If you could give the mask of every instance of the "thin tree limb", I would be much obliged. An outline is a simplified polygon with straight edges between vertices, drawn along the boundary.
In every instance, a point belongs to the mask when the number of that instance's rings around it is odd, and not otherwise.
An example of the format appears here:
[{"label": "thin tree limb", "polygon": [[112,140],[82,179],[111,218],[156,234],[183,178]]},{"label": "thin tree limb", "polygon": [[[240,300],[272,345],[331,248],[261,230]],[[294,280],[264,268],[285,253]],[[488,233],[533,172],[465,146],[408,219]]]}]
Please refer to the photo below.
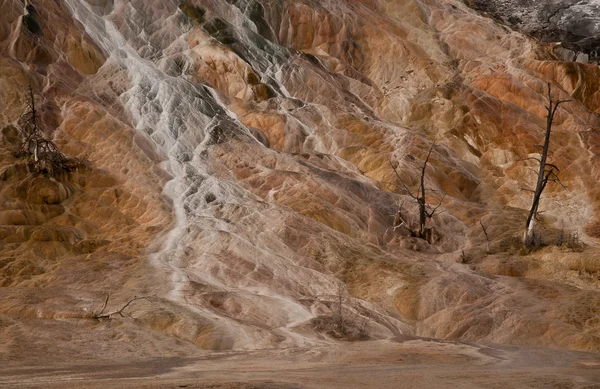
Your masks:
[{"label": "thin tree limb", "polygon": [[412,198],[416,200],[417,198],[410,190],[395,168],[394,167],[391,160],[388,160],[392,169],[397,177],[404,188],[403,190]]},{"label": "thin tree limb", "polygon": [[484,226],[481,220],[479,220],[479,223],[482,228],[483,231],[487,241],[489,242],[489,235],[488,235],[486,227]]},{"label": "thin tree limb", "polygon": [[446,194],[444,193],[437,206],[433,208],[432,209],[428,214],[428,217],[431,218],[435,215],[435,212],[439,209],[443,202],[446,196]]},{"label": "thin tree limb", "polygon": [[97,314],[94,314],[94,318],[99,319],[97,320],[104,319],[108,319],[110,320],[113,315],[119,315],[124,318],[124,310],[127,308],[135,301],[143,299],[147,300],[151,302],[150,298],[146,296],[139,296],[141,297],[136,296],[128,301],[128,302],[119,309],[111,312],[103,313],[105,308],[108,303],[109,294],[106,299],[105,304],[101,312]]},{"label": "thin tree limb", "polygon": [[109,300],[110,296],[110,292],[108,292],[103,306],[99,314],[99,315],[103,314],[104,310],[105,310]]},{"label": "thin tree limb", "polygon": [[486,228],[483,224],[481,220],[479,220],[479,223],[482,228],[483,231],[486,239],[486,253],[490,254],[490,241],[488,233]]}]

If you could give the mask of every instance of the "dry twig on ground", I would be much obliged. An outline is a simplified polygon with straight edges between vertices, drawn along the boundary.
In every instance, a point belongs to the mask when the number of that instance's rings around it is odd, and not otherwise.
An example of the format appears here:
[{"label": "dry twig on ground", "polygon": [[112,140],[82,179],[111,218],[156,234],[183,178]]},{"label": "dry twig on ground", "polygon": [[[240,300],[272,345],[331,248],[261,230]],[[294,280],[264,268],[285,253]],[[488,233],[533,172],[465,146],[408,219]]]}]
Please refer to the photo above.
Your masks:
[{"label": "dry twig on ground", "polygon": [[103,306],[100,312],[93,314],[94,318],[99,319],[97,320],[104,319],[108,319],[110,320],[113,315],[119,315],[124,318],[124,310],[127,308],[135,301],[143,299],[147,300],[151,302],[150,298],[146,296],[135,296],[131,299],[119,309],[110,312],[104,313],[109,301],[110,297],[110,293],[108,293]]}]

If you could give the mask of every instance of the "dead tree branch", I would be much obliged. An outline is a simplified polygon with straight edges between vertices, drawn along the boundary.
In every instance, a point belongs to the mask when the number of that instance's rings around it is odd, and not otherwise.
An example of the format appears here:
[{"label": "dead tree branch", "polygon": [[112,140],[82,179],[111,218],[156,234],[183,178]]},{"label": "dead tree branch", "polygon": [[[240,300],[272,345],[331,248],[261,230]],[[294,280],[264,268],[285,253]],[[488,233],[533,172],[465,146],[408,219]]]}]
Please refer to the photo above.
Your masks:
[{"label": "dead tree branch", "polygon": [[479,220],[479,223],[484,233],[486,240],[486,253],[489,254],[490,252],[490,241],[488,233],[486,228],[483,224],[481,220]]},{"label": "dead tree branch", "polygon": [[106,309],[110,296],[110,292],[108,293],[103,306],[99,314],[97,315],[101,315],[103,314],[105,309]]},{"label": "dead tree branch", "polygon": [[403,187],[404,188],[400,190],[403,191],[407,194],[412,198],[416,200],[417,200],[417,197],[414,195],[413,194],[399,174],[393,164],[391,160],[388,160],[390,165],[396,176],[399,180]]},{"label": "dead tree branch", "polygon": [[108,293],[103,306],[100,312],[93,314],[94,318],[98,319],[98,320],[102,319],[106,319],[110,320],[112,316],[119,314],[121,317],[125,317],[124,314],[124,310],[130,306],[133,302],[139,300],[144,299],[151,302],[150,298],[146,296],[136,296],[130,300],[119,309],[110,312],[104,313],[109,301],[110,293]]},{"label": "dead tree branch", "polygon": [[411,231],[411,227],[410,223],[406,221],[404,214],[403,201],[398,201],[398,211],[394,214],[390,216],[394,216],[394,219],[392,227],[391,227],[393,231],[395,231],[399,228],[403,227],[407,229],[409,231]]}]

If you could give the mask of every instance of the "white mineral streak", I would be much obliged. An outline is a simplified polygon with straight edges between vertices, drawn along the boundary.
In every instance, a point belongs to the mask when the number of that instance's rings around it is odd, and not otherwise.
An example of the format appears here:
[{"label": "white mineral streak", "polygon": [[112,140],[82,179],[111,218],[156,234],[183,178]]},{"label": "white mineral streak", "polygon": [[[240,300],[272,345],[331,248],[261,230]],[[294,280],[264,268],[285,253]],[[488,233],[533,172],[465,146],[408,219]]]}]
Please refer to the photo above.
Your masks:
[{"label": "white mineral streak", "polygon": [[[302,345],[320,343],[313,337],[294,332],[293,328],[314,318],[318,304],[306,305],[299,303],[300,291],[318,299],[335,294],[338,281],[333,277],[297,264],[297,255],[288,248],[273,231],[282,227],[275,220],[285,218],[285,211],[272,206],[266,207],[254,196],[236,184],[225,179],[230,174],[204,157],[211,131],[221,125],[240,136],[250,139],[248,130],[241,125],[209,87],[192,83],[183,77],[168,76],[156,63],[142,57],[112,22],[113,14],[99,15],[83,0],[66,0],[74,15],[109,57],[104,66],[115,66],[127,70],[129,86],[121,98],[138,132],[152,140],[165,159],[163,168],[174,177],[164,188],[164,194],[173,201],[176,223],[163,239],[157,252],[151,256],[156,267],[170,273],[172,284],[168,299],[213,322],[225,339],[232,339],[234,348],[260,348],[272,345],[275,337],[283,345]],[[191,282],[226,295],[232,304],[239,304],[242,311],[238,319],[195,304],[187,293]],[[283,96],[290,96],[282,84],[282,63],[269,63],[261,58],[262,78],[276,80]],[[388,316],[386,326],[376,325],[380,332],[399,333],[402,323]],[[273,277],[265,282],[253,281],[248,274],[263,269]],[[235,211],[240,218],[231,224],[215,213],[223,213],[222,208]],[[229,21],[244,24],[244,16],[229,7]],[[204,198],[210,192],[219,200],[208,205]],[[324,152],[327,147],[319,139],[312,147]],[[309,132],[308,127],[295,117],[289,115],[304,131]],[[114,10],[123,9],[123,1],[117,1]],[[376,305],[355,302],[377,311]],[[179,12],[174,3],[167,2],[167,7]],[[244,36],[247,45],[251,47],[250,37]],[[242,269],[234,269],[238,260]],[[135,23],[145,23],[139,16]],[[178,34],[185,34],[185,25]],[[276,55],[284,55],[281,48]]]}]

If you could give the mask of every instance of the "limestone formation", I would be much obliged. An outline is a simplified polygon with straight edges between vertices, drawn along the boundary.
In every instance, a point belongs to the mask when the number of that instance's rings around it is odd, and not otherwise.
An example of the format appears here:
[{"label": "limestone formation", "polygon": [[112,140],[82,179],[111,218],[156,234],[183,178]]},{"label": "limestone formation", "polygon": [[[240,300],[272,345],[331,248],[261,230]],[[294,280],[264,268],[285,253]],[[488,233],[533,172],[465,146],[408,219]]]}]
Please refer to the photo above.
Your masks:
[{"label": "limestone formation", "polygon": [[[305,347],[337,341],[318,325],[334,317],[340,283],[348,294],[344,308],[370,339],[390,339],[401,335],[600,351],[598,258],[600,253],[600,67],[557,57],[552,46],[507,27],[456,0],[203,1],[95,0],[8,0],[0,3],[0,344],[1,360],[57,358],[61,359],[198,355],[203,350]],[[88,167],[56,177],[36,177],[12,152],[17,121],[26,108],[22,90],[31,83],[42,94],[41,117],[51,130],[46,135],[66,154],[91,161]],[[567,190],[548,187],[541,202],[540,231],[551,246],[526,256],[519,253],[519,241],[532,197],[521,189],[533,184],[536,175],[531,170],[544,131],[548,81],[557,100],[573,100],[555,112],[551,154]],[[431,244],[392,227],[401,201],[408,215],[418,215],[388,161],[403,161],[399,171],[407,186],[416,187],[423,158],[436,140],[424,178],[435,207],[437,193],[446,194],[441,210],[430,222],[442,239]],[[92,319],[109,292],[113,306],[122,306],[134,296],[155,296],[127,307],[128,317],[99,322]],[[560,233],[581,238],[581,252],[555,244]]]}]

